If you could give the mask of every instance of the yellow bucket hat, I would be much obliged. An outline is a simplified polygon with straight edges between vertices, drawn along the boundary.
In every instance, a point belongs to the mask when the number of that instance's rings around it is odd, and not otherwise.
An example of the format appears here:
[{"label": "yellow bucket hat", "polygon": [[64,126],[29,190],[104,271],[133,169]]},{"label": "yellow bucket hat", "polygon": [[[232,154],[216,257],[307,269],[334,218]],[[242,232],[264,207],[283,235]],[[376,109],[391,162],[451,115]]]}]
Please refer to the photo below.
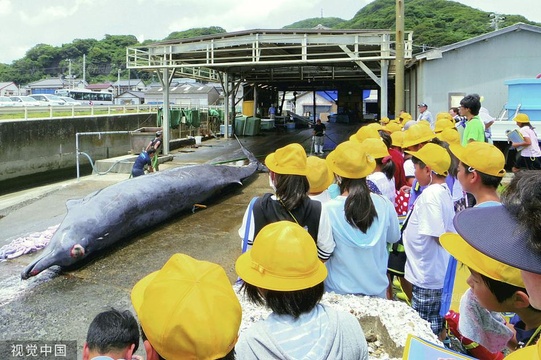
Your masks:
[{"label": "yellow bucket hat", "polygon": [[232,350],[236,342],[241,321],[242,311],[239,301],[223,268],[216,264],[197,260],[185,254],[174,254],[161,269],[148,275],[135,284],[131,293],[132,303],[145,334],[156,351],[165,359],[215,359],[224,357]]},{"label": "yellow bucket hat", "polygon": [[309,156],[307,159],[307,176],[310,186],[310,193],[318,193],[323,191],[329,187],[333,183],[334,179],[334,175],[328,166],[325,160],[320,158],[316,156]]},{"label": "yellow bucket hat", "polygon": [[463,163],[482,173],[493,176],[502,177],[505,175],[505,156],[497,147],[491,144],[483,142],[470,142],[464,147],[458,144],[451,144],[450,147],[451,152]]},{"label": "yellow bucket hat", "polygon": [[307,175],[306,158],[306,153],[304,148],[299,143],[293,143],[278,149],[275,152],[268,155],[265,160],[265,164],[273,173],[288,175]]},{"label": "yellow bucket hat", "polygon": [[514,121],[520,123],[529,123],[530,121],[530,120],[527,114],[521,113],[520,113],[515,116]]},{"label": "yellow bucket hat", "polygon": [[429,126],[424,125],[420,123],[417,123],[410,126],[405,132],[405,136],[403,144],[403,147],[406,148],[425,142],[432,140],[435,136],[434,132],[430,128]]},{"label": "yellow bucket hat", "polygon": [[368,138],[380,138],[380,135],[377,129],[373,126],[365,125],[367,126],[362,126],[358,131],[349,138],[350,141],[356,141],[360,143],[364,140]]},{"label": "yellow bucket hat", "polygon": [[441,112],[436,115],[436,121],[443,119],[447,119],[453,121],[454,121],[453,117],[447,112]]},{"label": "yellow bucket hat", "polygon": [[444,129],[451,128],[451,129],[456,127],[454,121],[446,118],[441,118],[443,119],[438,119],[435,124],[434,131],[436,134],[442,132]]},{"label": "yellow bucket hat", "polygon": [[383,140],[379,139],[375,139],[369,138],[370,139],[365,139],[362,143],[363,147],[366,149],[367,153],[375,159],[378,159],[390,156],[388,149]]},{"label": "yellow bucket hat", "polygon": [[390,122],[384,126],[383,129],[385,131],[392,134],[392,133],[403,130],[399,123],[394,122]]},{"label": "yellow bucket hat", "polygon": [[364,178],[373,172],[376,166],[376,163],[373,157],[369,155],[365,148],[361,143],[353,141],[347,141],[340,144],[327,156],[326,160],[329,167],[334,173],[340,176],[351,179],[357,179]]},{"label": "yellow bucket hat", "polygon": [[327,270],[324,264],[319,260],[315,243],[309,232],[296,223],[288,221],[279,221],[265,226],[256,236],[253,247],[238,258],[235,265],[236,272],[243,281],[257,287],[268,290],[281,291],[293,291],[307,289],[323,282],[327,275]]},{"label": "yellow bucket hat", "polygon": [[457,128],[447,128],[442,131],[436,135],[437,138],[448,143],[449,144],[456,144],[460,145],[461,142],[460,135],[456,129]]},{"label": "yellow bucket hat", "polygon": [[428,143],[422,147],[419,151],[404,151],[409,154],[415,157],[422,161],[425,165],[431,168],[431,170],[440,175],[447,176],[449,168],[451,164],[451,158],[449,154],[446,149],[439,145],[431,143]]},{"label": "yellow bucket hat", "polygon": [[405,132],[403,131],[396,131],[391,134],[392,144],[392,146],[398,147],[402,148],[403,146],[404,139],[405,135]]},{"label": "yellow bucket hat", "polygon": [[467,266],[476,272],[495,280],[512,285],[523,288],[525,287],[521,275],[520,270],[498,261],[480,252],[469,244],[459,235],[455,233],[444,233],[440,238],[440,243],[448,252],[460,262]]},{"label": "yellow bucket hat", "polygon": [[411,114],[410,114],[406,112],[405,112],[400,115],[399,114],[399,119],[402,119],[403,124],[404,123],[410,120],[412,120],[412,118]]}]

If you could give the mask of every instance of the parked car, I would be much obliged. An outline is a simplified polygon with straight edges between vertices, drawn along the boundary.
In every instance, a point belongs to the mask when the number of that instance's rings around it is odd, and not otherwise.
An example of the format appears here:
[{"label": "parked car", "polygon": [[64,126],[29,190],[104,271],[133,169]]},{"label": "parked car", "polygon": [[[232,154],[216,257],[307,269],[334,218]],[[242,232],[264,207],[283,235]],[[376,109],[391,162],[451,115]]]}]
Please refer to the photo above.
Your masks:
[{"label": "parked car", "polygon": [[15,106],[26,106],[24,107],[33,106],[40,106],[40,102],[33,98],[29,96],[11,96],[10,98],[14,103]]},{"label": "parked car", "polygon": [[61,99],[65,101],[65,106],[80,106],[83,104],[79,101],[75,100],[74,99],[70,97],[60,96]]},{"label": "parked car", "polygon": [[8,97],[4,96],[0,96],[0,107],[10,107],[15,106],[15,103]]},{"label": "parked car", "polygon": [[55,95],[47,94],[33,94],[29,96],[33,98],[38,101],[39,101],[42,106],[64,106],[66,102],[59,97]]}]

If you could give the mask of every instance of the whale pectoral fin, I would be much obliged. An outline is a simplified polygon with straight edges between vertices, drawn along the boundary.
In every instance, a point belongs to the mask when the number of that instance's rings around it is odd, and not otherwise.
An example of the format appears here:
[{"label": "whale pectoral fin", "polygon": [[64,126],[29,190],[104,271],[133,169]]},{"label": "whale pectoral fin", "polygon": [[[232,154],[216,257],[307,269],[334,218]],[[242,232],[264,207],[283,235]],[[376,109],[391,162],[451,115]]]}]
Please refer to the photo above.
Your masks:
[{"label": "whale pectoral fin", "polygon": [[192,208],[192,213],[196,213],[194,212],[198,209],[206,209],[207,207],[206,205],[200,204],[194,204]]}]

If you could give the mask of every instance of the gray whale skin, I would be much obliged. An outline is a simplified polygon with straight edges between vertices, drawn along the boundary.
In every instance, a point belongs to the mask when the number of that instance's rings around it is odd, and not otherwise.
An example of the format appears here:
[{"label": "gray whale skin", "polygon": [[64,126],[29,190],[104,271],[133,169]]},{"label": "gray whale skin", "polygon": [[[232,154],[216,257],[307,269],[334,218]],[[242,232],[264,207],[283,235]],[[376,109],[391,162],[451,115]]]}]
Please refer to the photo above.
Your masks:
[{"label": "gray whale skin", "polygon": [[21,274],[21,279],[27,279],[54,265],[62,267],[76,267],[76,263],[81,261],[91,254],[102,250],[122,239],[165,221],[174,215],[192,208],[194,204],[203,202],[213,197],[226,188],[234,184],[242,185],[241,181],[253,175],[261,166],[253,154],[240,146],[250,161],[248,165],[238,166],[204,164],[175,168],[149,174],[120,182],[88,195],[82,199],[70,200],[66,203],[68,211],[64,219],[39,258],[26,267]]}]

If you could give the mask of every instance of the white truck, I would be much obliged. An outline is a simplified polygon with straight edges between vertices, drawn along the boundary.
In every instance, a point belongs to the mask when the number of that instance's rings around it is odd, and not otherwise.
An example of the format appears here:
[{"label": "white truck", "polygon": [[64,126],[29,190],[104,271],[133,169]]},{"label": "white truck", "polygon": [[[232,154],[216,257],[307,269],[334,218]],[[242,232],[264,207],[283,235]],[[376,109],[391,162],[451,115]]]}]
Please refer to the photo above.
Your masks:
[{"label": "white truck", "polygon": [[504,83],[508,86],[508,101],[504,108],[506,110],[500,114],[491,127],[493,144],[499,147],[506,156],[506,169],[510,170],[517,152],[511,147],[507,137],[508,132],[518,128],[516,124],[513,120],[514,116],[519,112],[529,115],[531,125],[534,127],[538,135],[541,136],[541,78],[536,78],[532,79],[519,79],[509,80]]}]

